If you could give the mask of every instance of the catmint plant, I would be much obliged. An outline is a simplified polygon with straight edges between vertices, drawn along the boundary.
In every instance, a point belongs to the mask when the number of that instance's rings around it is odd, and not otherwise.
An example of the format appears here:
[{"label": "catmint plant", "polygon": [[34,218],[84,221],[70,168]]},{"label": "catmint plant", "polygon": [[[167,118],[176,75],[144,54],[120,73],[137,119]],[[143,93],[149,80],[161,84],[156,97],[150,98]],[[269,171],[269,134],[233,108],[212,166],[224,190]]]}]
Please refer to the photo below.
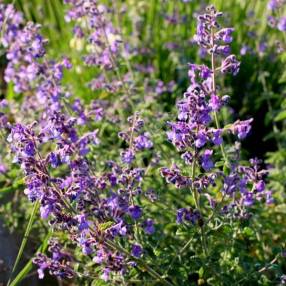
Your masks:
[{"label": "catmint plant", "polygon": [[[70,62],[64,58],[61,62],[47,61],[44,46],[46,42],[39,33],[39,26],[29,23],[23,27],[19,27],[18,36],[12,40],[7,47],[7,55],[8,63],[6,71],[6,81],[15,84],[15,92],[33,93],[33,98],[37,100],[39,113],[36,121],[30,124],[24,123],[9,124],[10,133],[8,140],[14,158],[13,162],[20,166],[25,176],[25,193],[30,201],[39,206],[41,218],[49,221],[49,227],[56,231],[62,231],[66,233],[74,244],[82,250],[83,255],[90,257],[96,266],[102,269],[101,279],[108,281],[112,273],[123,275],[128,268],[138,266],[148,270],[153,277],[165,281],[158,273],[143,262],[138,260],[143,254],[143,249],[137,236],[140,227],[145,235],[152,235],[155,230],[153,220],[143,215],[143,211],[141,207],[135,204],[134,196],[141,194],[140,186],[144,173],[144,169],[131,167],[137,152],[154,147],[148,132],[140,132],[144,123],[136,114],[129,119],[131,126],[129,131],[120,133],[121,138],[128,141],[129,148],[121,153],[123,167],[112,161],[107,162],[107,167],[111,170],[98,175],[89,163],[88,158],[92,146],[99,144],[97,136],[98,130],[86,131],[82,133],[82,125],[87,123],[91,120],[100,120],[104,114],[102,108],[93,105],[91,110],[84,111],[79,100],[75,100],[71,105],[66,103],[68,96],[62,83],[63,73],[63,68],[71,68]],[[51,257],[39,252],[33,261],[39,268],[38,273],[41,280],[46,271],[62,279],[75,277],[76,273],[73,269],[73,261],[71,254],[67,254],[61,245],[56,242],[51,241],[49,250]],[[25,77],[18,77],[19,70],[31,67],[35,67],[28,81]],[[127,240],[126,249],[117,244],[116,240],[122,238]],[[14,57],[9,55],[16,52]]]},{"label": "catmint plant", "polygon": [[[264,162],[256,158],[245,161],[243,140],[252,132],[253,118],[230,120],[237,114],[229,112],[231,97],[227,94],[232,89],[221,84],[225,78],[236,81],[243,65],[231,51],[235,28],[222,26],[224,15],[211,5],[202,13],[197,14],[197,8],[205,4],[192,1],[122,1],[116,1],[107,6],[106,1],[88,0],[64,0],[66,26],[73,28],[73,37],[69,43],[72,51],[54,58],[48,57],[49,42],[45,37],[40,24],[25,21],[23,14],[16,11],[13,5],[0,4],[1,49],[4,65],[3,69],[4,89],[8,96],[0,101],[0,135],[4,139],[0,159],[0,183],[5,192],[17,191],[16,203],[32,211],[8,285],[16,285],[34,266],[38,278],[44,283],[48,275],[55,276],[59,283],[72,283],[76,285],[234,285],[269,285],[263,279],[265,272],[271,279],[272,272],[280,273],[279,282],[284,283],[283,268],[279,263],[285,255],[282,242],[283,232],[268,228],[269,216],[283,222],[283,213],[276,205],[266,177],[271,167],[266,172]],[[21,272],[15,274],[24,249],[34,230],[38,235],[34,244],[42,243]],[[201,64],[191,63],[187,65],[188,88],[174,106],[172,100],[185,84],[182,64],[193,54],[194,45],[198,47]],[[269,13],[278,15],[273,21],[278,31],[284,32],[284,17],[279,15],[284,1],[269,1]],[[89,71],[88,81],[89,95],[81,97],[73,85],[84,88],[86,83],[83,70]],[[187,39],[191,16],[197,19],[196,31],[192,40]],[[251,38],[262,54],[268,55],[264,37],[256,43],[255,36]],[[156,23],[163,23],[167,30],[158,32],[155,28]],[[20,178],[16,183],[10,178],[11,174]],[[143,21],[150,21],[146,28]],[[277,244],[281,249],[273,251]]]},{"label": "catmint plant", "polygon": [[[195,211],[189,211],[185,209],[179,209],[177,217],[177,221],[182,223],[182,219],[193,222],[197,220],[192,217],[198,218],[202,216],[200,196],[207,196],[209,187],[216,185],[221,180],[220,192],[225,200],[218,203],[215,198],[211,198],[211,208],[216,209],[215,205],[219,206],[219,212],[230,213],[237,215],[245,215],[246,208],[267,194],[263,181],[265,171],[259,171],[259,160],[251,160],[249,166],[241,166],[237,157],[230,156],[225,148],[224,137],[231,133],[240,140],[245,138],[250,131],[252,119],[241,121],[240,120],[222,127],[219,121],[219,112],[228,101],[229,97],[222,95],[217,86],[216,79],[219,74],[223,75],[227,73],[234,75],[238,74],[240,64],[235,55],[230,54],[230,49],[229,45],[232,41],[233,28],[221,28],[218,22],[223,13],[217,11],[213,6],[208,6],[206,13],[198,16],[197,32],[194,39],[200,47],[207,49],[210,56],[210,66],[204,65],[190,64],[189,75],[191,83],[184,95],[183,99],[177,102],[178,118],[177,122],[168,122],[171,130],[167,132],[168,139],[176,147],[185,163],[191,167],[191,175],[174,165],[170,168],[162,168],[161,173],[168,183],[175,184],[177,188],[189,188],[193,194],[195,206]],[[223,163],[223,169],[216,167],[221,159]]]}]

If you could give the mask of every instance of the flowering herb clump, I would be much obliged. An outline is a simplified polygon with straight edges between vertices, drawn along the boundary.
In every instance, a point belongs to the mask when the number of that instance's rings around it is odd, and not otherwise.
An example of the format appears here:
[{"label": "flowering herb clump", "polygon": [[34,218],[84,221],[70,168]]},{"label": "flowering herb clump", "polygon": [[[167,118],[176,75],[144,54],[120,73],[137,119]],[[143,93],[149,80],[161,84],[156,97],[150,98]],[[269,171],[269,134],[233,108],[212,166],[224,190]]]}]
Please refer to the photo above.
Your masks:
[{"label": "flowering herb clump", "polygon": [[[42,219],[47,219],[51,228],[57,231],[61,230],[67,233],[72,241],[81,249],[83,254],[91,257],[95,264],[101,266],[103,272],[101,276],[103,280],[109,280],[110,273],[124,273],[128,267],[136,264],[132,257],[139,258],[143,253],[142,247],[136,242],[135,234],[139,232],[138,227],[149,236],[155,231],[152,219],[144,216],[142,208],[135,204],[135,197],[141,194],[140,186],[144,175],[144,169],[131,166],[137,152],[154,147],[148,132],[141,132],[144,123],[137,113],[129,118],[130,128],[128,132],[121,132],[119,136],[129,144],[129,148],[121,152],[122,166],[113,161],[108,161],[106,165],[109,170],[101,174],[96,172],[90,165],[87,157],[91,151],[91,147],[100,144],[97,136],[98,130],[94,130],[82,133],[81,126],[93,120],[101,119],[102,115],[96,114],[95,119],[90,111],[84,111],[77,99],[71,104],[65,102],[64,88],[61,83],[64,67],[71,68],[69,61],[65,59],[58,63],[38,60],[44,57],[45,51],[42,44],[46,42],[38,33],[40,28],[29,23],[23,29],[19,29],[18,34],[30,39],[32,43],[20,41],[23,38],[15,38],[8,47],[9,53],[13,52],[16,46],[22,50],[18,55],[16,68],[33,65],[37,67],[29,81],[15,77],[6,78],[7,82],[11,81],[18,87],[15,92],[35,92],[41,115],[38,122],[27,124],[18,123],[9,126],[10,132],[8,138],[14,158],[13,162],[19,164],[25,175],[26,188],[24,192],[31,202],[39,204],[40,212]],[[76,274],[72,269],[72,259],[67,263],[66,255],[60,254],[58,245],[50,248],[51,258],[39,253],[34,261],[39,267],[39,278],[43,279],[45,270],[61,278],[71,278]],[[114,241],[117,236],[131,240],[130,251],[116,245]],[[37,51],[31,50],[30,46],[35,44],[33,39],[37,39]],[[7,66],[6,74],[15,60],[14,56]],[[21,60],[28,58],[28,62]],[[48,145],[48,152],[44,151]]]},{"label": "flowering herb clump", "polygon": [[[178,209],[177,222],[189,221],[193,223],[203,216],[200,201],[200,196],[206,196],[210,201],[210,207],[214,210],[227,214],[232,214],[236,216],[245,216],[248,207],[254,204],[255,200],[261,200],[264,196],[269,204],[273,201],[269,197],[270,192],[265,190],[265,184],[263,180],[266,171],[259,171],[259,160],[250,160],[250,166],[239,166],[239,151],[236,147],[235,154],[229,154],[224,146],[224,137],[231,133],[235,135],[240,140],[245,138],[250,131],[252,119],[242,121],[238,120],[221,128],[219,120],[219,112],[228,102],[229,96],[220,95],[216,80],[218,75],[227,73],[235,75],[239,72],[240,64],[235,55],[230,54],[230,45],[234,28],[220,28],[219,19],[223,13],[216,11],[215,7],[211,6],[207,8],[206,13],[198,16],[197,30],[194,40],[199,46],[207,50],[210,57],[210,66],[204,65],[190,64],[189,75],[191,83],[184,95],[183,99],[177,102],[178,118],[177,122],[168,122],[171,130],[167,132],[168,138],[182,155],[181,156],[185,164],[191,167],[190,175],[175,166],[168,168],[162,168],[161,175],[166,178],[167,182],[174,184],[178,188],[189,188],[193,195],[196,209],[190,212],[187,208]],[[219,202],[215,198],[216,194],[208,193],[210,187],[218,185],[223,199]],[[223,170],[216,166],[221,165]]]},{"label": "flowering herb clump", "polygon": [[[245,162],[245,150],[242,141],[257,131],[252,129],[255,118],[238,119],[234,111],[229,108],[231,97],[224,92],[230,79],[234,85],[240,76],[243,65],[231,51],[235,29],[221,26],[225,18],[213,5],[206,7],[193,1],[179,1],[176,5],[162,0],[159,11],[154,1],[131,1],[64,0],[64,29],[71,29],[70,51],[51,59],[49,51],[54,42],[47,39],[41,25],[29,21],[11,4],[0,4],[1,49],[3,60],[3,94],[8,95],[0,101],[0,134],[3,139],[3,148],[0,152],[0,183],[2,188],[0,199],[11,192],[17,193],[5,208],[17,203],[24,214],[23,222],[30,216],[20,249],[6,285],[12,286],[29,277],[28,273],[34,266],[37,278],[43,283],[55,276],[59,283],[79,285],[242,285],[245,281],[251,285],[268,285],[262,273],[267,271],[283,284],[284,280],[282,259],[285,255],[282,242],[283,231],[273,235],[273,247],[270,251],[268,228],[262,230],[260,226],[270,224],[268,215],[283,221],[282,211],[278,208],[266,181],[268,172],[262,168],[273,170],[256,157]],[[284,1],[269,1],[267,10],[274,15],[269,21],[281,32],[285,32],[285,17],[278,13],[283,9]],[[37,249],[23,270],[16,275],[23,251],[33,234],[37,239],[31,240],[32,250]],[[201,64],[185,64],[190,55],[178,54],[183,51],[194,54],[188,43],[199,46]],[[173,100],[182,89],[185,79],[178,66],[183,63],[187,68],[188,88],[174,106]],[[192,23],[193,15],[197,20],[196,32],[190,42],[186,32]],[[172,33],[184,30],[183,36],[177,40]],[[151,21],[152,25],[144,28],[143,21]],[[189,9],[202,12],[188,15]],[[159,33],[157,25],[160,20],[163,26]],[[55,17],[60,31],[61,20]],[[160,34],[160,40],[153,37]]]}]

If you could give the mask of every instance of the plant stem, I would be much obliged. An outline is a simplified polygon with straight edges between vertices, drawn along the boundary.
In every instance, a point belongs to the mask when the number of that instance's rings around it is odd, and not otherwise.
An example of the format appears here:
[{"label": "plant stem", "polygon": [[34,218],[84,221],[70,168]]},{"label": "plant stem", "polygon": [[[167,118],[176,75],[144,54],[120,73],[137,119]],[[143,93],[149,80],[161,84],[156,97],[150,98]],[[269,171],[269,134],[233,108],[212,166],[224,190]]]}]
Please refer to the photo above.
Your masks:
[{"label": "plant stem", "polygon": [[[23,279],[27,278],[27,275],[32,269],[33,266],[32,257],[28,262],[17,275],[9,285],[10,286],[17,286]],[[48,241],[52,234],[51,230],[46,236],[43,241],[41,245],[38,249],[37,252],[45,252],[48,246]]]},{"label": "plant stem", "polygon": [[[192,185],[192,189],[195,205],[195,206],[198,210],[200,209],[199,198],[199,194],[195,187],[194,186],[193,182],[194,182],[195,177],[196,165],[196,161],[194,157],[193,163],[192,161],[191,173]],[[196,149],[195,151],[195,155],[196,157]]]},{"label": "plant stem", "polygon": [[[211,61],[212,79],[212,91],[215,95],[216,93],[216,85],[215,74],[216,70],[215,65],[214,51],[213,50],[211,54]],[[224,159],[227,166],[228,167],[230,168],[231,165],[226,153],[223,142],[220,144],[220,148]],[[213,112],[216,126],[217,129],[220,129],[220,126],[217,114],[217,112],[215,111]],[[212,27],[211,32],[211,45],[212,50],[214,49],[214,30]]]},{"label": "plant stem", "polygon": [[[195,147],[195,153],[194,158],[192,164],[191,172],[192,184],[192,192],[195,203],[195,205],[199,212],[201,213],[200,202],[200,196],[197,190],[194,186],[194,182],[196,169],[196,161],[197,151]],[[202,247],[205,255],[206,257],[208,252],[207,249],[206,239],[205,237],[204,226],[201,226],[201,237]]]},{"label": "plant stem", "polygon": [[28,238],[32,228],[33,223],[35,219],[35,217],[40,206],[40,202],[37,200],[34,204],[30,218],[24,234],[24,236],[22,240],[21,245],[18,252],[13,268],[11,272],[10,278],[7,285],[8,286],[10,285],[10,282],[21,258],[23,254],[24,249],[26,245]]},{"label": "plant stem", "polygon": [[[270,98],[269,97],[269,92],[267,86],[265,77],[265,73],[262,72],[260,78],[262,85],[264,94],[265,94],[268,107],[271,117],[274,118],[274,113]],[[280,134],[279,128],[278,128],[276,123],[274,119],[272,122],[272,127],[275,139],[278,149],[282,149],[282,147],[278,138],[279,138],[279,132]]]},{"label": "plant stem", "polygon": [[115,250],[119,251],[123,253],[134,260],[146,270],[149,274],[151,276],[157,279],[165,285],[172,286],[174,286],[174,284],[170,282],[163,277],[156,271],[152,268],[146,263],[142,260],[134,257],[130,255],[130,253],[120,246],[116,244],[110,240],[107,240],[105,243],[106,245]]}]

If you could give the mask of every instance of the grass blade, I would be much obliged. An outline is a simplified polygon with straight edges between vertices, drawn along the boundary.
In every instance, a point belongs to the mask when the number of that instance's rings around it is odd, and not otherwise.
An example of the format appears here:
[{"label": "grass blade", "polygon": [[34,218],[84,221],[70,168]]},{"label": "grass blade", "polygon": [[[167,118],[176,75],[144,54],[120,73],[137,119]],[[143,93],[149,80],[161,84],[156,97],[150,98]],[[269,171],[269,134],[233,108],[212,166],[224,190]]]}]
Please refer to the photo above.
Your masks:
[{"label": "grass blade", "polygon": [[29,234],[30,234],[35,217],[40,205],[40,202],[38,201],[37,200],[34,204],[32,212],[23,238],[21,244],[20,248],[17,255],[13,268],[11,273],[10,278],[7,285],[9,286],[10,285],[10,281],[13,275],[13,274],[16,269],[21,258],[25,247],[28,239]]},{"label": "grass blade", "polygon": [[[28,262],[23,268],[17,275],[13,281],[8,285],[11,286],[15,286],[19,284],[17,283],[20,283],[32,269],[33,265],[32,261],[32,257]],[[48,246],[48,241],[52,234],[52,232],[49,232],[46,236],[42,244],[41,245],[38,249],[36,253],[39,252],[45,252]]]}]

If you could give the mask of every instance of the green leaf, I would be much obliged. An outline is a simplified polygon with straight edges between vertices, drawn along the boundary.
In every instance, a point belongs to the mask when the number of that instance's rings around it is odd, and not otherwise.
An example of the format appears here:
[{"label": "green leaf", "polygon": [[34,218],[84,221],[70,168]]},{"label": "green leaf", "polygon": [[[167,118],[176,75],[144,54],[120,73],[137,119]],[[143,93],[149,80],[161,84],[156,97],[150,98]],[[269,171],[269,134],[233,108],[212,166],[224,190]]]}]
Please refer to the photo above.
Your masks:
[{"label": "green leaf", "polygon": [[254,235],[254,231],[249,227],[244,227],[243,232],[243,234],[249,237],[253,236]]},{"label": "green leaf", "polygon": [[286,118],[286,110],[285,110],[281,112],[275,117],[275,119],[273,120],[278,121],[285,120]]},{"label": "green leaf", "polygon": [[107,284],[102,280],[94,280],[91,285],[92,286],[107,286]]},{"label": "green leaf", "polygon": [[280,268],[278,264],[273,264],[268,267],[268,268],[272,270],[279,270]]},{"label": "green leaf", "polygon": [[222,167],[224,165],[224,161],[219,161],[215,163],[215,167]]},{"label": "green leaf", "polygon": [[198,272],[200,278],[202,278],[204,274],[204,269],[205,268],[201,267]]},{"label": "green leaf", "polygon": [[109,228],[113,225],[113,222],[112,221],[108,221],[108,222],[100,224],[99,225],[99,229],[102,231],[104,231]]},{"label": "green leaf", "polygon": [[156,257],[157,255],[157,257],[161,255],[162,253],[163,252],[159,249],[154,249],[154,253]]},{"label": "green leaf", "polygon": [[6,96],[7,100],[11,100],[15,98],[15,94],[13,85],[10,81],[7,86],[7,92]]}]

